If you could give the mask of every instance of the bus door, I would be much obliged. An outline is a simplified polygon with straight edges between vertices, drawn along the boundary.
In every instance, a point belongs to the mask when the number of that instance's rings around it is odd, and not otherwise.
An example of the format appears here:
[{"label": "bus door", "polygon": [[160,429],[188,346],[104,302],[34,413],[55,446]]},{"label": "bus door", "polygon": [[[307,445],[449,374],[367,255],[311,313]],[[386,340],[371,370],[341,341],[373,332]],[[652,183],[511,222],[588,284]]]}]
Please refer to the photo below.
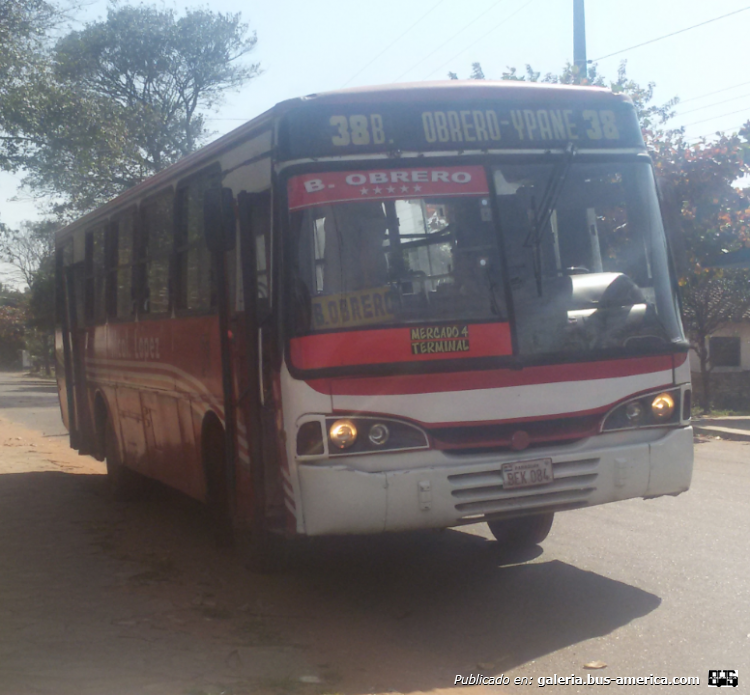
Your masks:
[{"label": "bus door", "polygon": [[65,253],[63,253],[62,278],[62,286],[64,306],[62,314],[63,329],[62,336],[65,370],[65,376],[70,444],[71,448],[78,449],[84,454],[86,397],[84,358],[85,325],[84,316],[84,261],[65,265]]},{"label": "bus door", "polygon": [[242,273],[242,294],[243,354],[238,360],[243,364],[239,407],[246,424],[252,487],[252,527],[265,532],[271,530],[283,530],[285,517],[283,489],[278,462],[279,453],[276,438],[276,418],[271,396],[273,372],[272,367],[273,334],[271,328],[270,236],[271,230],[271,190],[258,193],[241,192],[238,197],[240,232],[240,253]]},{"label": "bus door", "polygon": [[56,362],[56,375],[63,422],[69,432],[71,440],[70,444],[72,448],[75,437],[76,426],[75,411],[75,400],[72,371],[72,354],[68,295],[67,288],[66,268],[72,257],[72,239],[56,249],[55,268],[56,276],[55,297],[56,309],[55,348]]}]

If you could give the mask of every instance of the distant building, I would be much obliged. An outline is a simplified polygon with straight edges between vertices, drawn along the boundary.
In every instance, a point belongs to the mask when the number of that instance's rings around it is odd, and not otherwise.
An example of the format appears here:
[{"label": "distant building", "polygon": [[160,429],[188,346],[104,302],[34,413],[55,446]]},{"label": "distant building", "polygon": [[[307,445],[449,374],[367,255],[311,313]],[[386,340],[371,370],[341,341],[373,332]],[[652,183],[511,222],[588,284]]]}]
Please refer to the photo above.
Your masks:
[{"label": "distant building", "polygon": [[[750,410],[750,309],[743,316],[741,321],[731,323],[716,331],[709,339],[709,353],[711,370],[711,387],[713,404],[719,408]],[[750,248],[745,248],[725,254],[713,266],[729,269],[750,269]],[[690,361],[693,382],[696,392],[700,393],[701,388],[700,361],[697,354],[691,350]]]}]

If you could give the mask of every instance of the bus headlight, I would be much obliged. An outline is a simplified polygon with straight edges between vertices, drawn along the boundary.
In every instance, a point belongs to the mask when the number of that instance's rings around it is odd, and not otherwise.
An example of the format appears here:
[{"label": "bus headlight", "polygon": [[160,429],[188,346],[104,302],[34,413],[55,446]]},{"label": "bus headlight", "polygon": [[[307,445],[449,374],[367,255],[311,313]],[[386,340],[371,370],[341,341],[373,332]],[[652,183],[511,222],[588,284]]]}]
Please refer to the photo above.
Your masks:
[{"label": "bus headlight", "polygon": [[376,423],[371,426],[368,437],[373,444],[377,446],[383,446],[388,441],[390,434],[388,427],[382,423]]},{"label": "bus headlight", "polygon": [[651,413],[656,420],[660,422],[665,421],[670,419],[674,411],[674,400],[669,393],[661,393],[654,398],[651,404]]},{"label": "bus headlight", "polygon": [[426,433],[418,426],[392,418],[375,417],[364,415],[354,414],[349,417],[336,419],[330,418],[326,420],[329,444],[329,456],[333,457],[390,452],[429,448],[429,442]]},{"label": "bus headlight", "polygon": [[357,439],[357,426],[350,420],[337,420],[329,427],[329,440],[337,449],[346,449],[354,445]]},{"label": "bus headlight", "polygon": [[610,431],[680,424],[680,410],[679,405],[681,401],[680,389],[675,389],[668,392],[663,391],[644,395],[622,403],[611,410],[604,419],[601,430]]},{"label": "bus headlight", "polygon": [[625,415],[629,423],[633,425],[639,424],[645,413],[644,409],[640,402],[634,401],[627,404],[625,408]]}]

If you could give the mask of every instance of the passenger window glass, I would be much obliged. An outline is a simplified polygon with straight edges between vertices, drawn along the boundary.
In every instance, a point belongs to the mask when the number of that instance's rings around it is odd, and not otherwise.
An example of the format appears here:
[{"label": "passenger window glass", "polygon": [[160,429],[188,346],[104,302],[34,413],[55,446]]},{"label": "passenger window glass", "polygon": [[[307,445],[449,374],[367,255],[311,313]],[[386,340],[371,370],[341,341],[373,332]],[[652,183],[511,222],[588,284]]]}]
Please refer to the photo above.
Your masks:
[{"label": "passenger window glass", "polygon": [[297,226],[298,255],[296,261],[293,304],[299,333],[372,325],[429,321],[507,321],[507,316],[496,233],[492,225],[489,200],[479,195],[339,203],[309,208],[293,218]]},{"label": "passenger window glass", "polygon": [[101,226],[86,232],[85,243],[85,317],[87,322],[103,323],[106,319],[105,308],[105,261],[104,246],[105,226]]},{"label": "passenger window glass", "polygon": [[177,308],[195,310],[207,310],[217,305],[216,287],[211,256],[205,242],[203,216],[203,201],[206,190],[217,185],[218,178],[215,174],[195,179],[178,191],[177,257],[176,270]]},{"label": "passenger window glass", "polygon": [[170,259],[173,247],[173,233],[172,229],[173,213],[173,192],[169,190],[142,205],[142,242],[141,263],[145,263],[145,281],[141,298],[142,302],[139,309],[144,313],[157,314],[169,312],[169,279]]},{"label": "passenger window glass", "polygon": [[134,211],[130,211],[119,218],[113,227],[112,234],[115,258],[115,265],[116,289],[115,293],[116,309],[115,313],[118,318],[130,318],[134,313],[135,305],[132,290],[133,264],[133,240],[135,216]]}]

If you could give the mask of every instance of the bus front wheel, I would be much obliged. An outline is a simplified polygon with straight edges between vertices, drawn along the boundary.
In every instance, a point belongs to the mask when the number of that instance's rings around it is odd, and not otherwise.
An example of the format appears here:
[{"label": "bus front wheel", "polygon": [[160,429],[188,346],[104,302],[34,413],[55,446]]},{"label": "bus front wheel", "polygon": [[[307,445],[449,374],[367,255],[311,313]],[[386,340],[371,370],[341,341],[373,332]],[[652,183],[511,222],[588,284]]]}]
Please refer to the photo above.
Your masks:
[{"label": "bus front wheel", "polygon": [[542,514],[508,519],[488,521],[487,523],[492,534],[503,547],[518,549],[532,547],[542,542],[547,538],[553,523],[554,513],[546,513]]}]

